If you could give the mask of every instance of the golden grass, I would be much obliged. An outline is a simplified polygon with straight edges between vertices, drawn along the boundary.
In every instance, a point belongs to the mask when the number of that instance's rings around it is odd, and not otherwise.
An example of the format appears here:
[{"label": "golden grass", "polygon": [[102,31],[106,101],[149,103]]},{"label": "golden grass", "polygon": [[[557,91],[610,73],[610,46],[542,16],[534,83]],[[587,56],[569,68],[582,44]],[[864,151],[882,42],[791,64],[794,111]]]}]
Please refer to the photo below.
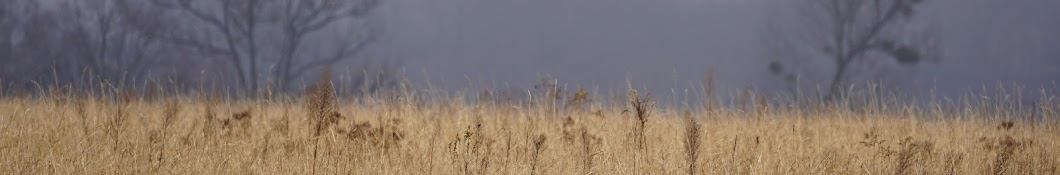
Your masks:
[{"label": "golden grass", "polygon": [[[0,172],[16,174],[303,174],[312,172],[318,174],[1058,174],[1060,163],[1060,131],[1051,102],[1038,110],[1044,119],[1035,121],[1019,120],[1007,116],[1005,107],[994,107],[1001,110],[917,110],[909,106],[857,112],[832,105],[793,108],[752,102],[756,107],[735,109],[709,106],[704,110],[657,107],[645,97],[633,94],[625,107],[607,107],[600,103],[581,104],[561,110],[543,105],[521,105],[517,103],[466,103],[460,98],[427,103],[408,98],[403,100],[370,98],[332,100],[330,94],[313,93],[300,100],[224,101],[207,97],[164,97],[158,101],[123,96],[102,98],[81,95],[71,98],[55,95],[35,98],[13,97],[0,99]],[[584,90],[575,93],[577,103],[588,101]]]}]

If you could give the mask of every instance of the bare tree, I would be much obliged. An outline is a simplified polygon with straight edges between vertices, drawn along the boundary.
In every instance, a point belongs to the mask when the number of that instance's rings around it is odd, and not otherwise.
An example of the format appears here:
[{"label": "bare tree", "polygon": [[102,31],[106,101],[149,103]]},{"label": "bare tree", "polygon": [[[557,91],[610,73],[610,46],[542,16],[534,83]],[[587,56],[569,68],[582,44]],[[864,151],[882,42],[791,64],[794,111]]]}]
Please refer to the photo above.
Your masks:
[{"label": "bare tree", "polygon": [[66,37],[70,45],[64,48],[72,49],[73,57],[82,57],[87,60],[83,67],[88,72],[94,74],[104,80],[122,84],[127,84],[133,81],[149,79],[148,75],[152,70],[156,70],[167,55],[163,53],[172,48],[165,46],[157,36],[166,29],[160,21],[161,13],[155,10],[145,9],[149,7],[130,0],[77,0],[67,2],[64,7],[66,12],[74,19],[73,24]]},{"label": "bare tree", "polygon": [[[310,80],[311,75],[329,67],[358,70],[344,70],[357,75],[340,75],[340,83],[351,87],[365,85],[371,92],[393,84],[391,71],[396,69],[386,62],[374,62],[363,58],[363,50],[380,35],[369,20],[371,10],[379,5],[380,0],[85,0],[8,0],[0,2],[0,62],[0,77],[4,82],[17,84],[22,89],[32,89],[38,86],[86,84],[78,81],[105,81],[124,87],[141,81],[166,79],[179,84],[205,82],[218,82],[222,86],[237,85],[237,90],[251,95],[263,85],[273,85],[278,91],[299,92],[293,85],[298,80]],[[358,63],[363,65],[351,67],[348,63]],[[195,81],[193,75],[203,79]]]},{"label": "bare tree", "polygon": [[8,1],[4,1],[0,2],[0,59],[6,59],[11,57],[11,38],[15,24],[15,20],[14,13],[12,12],[15,0]]},{"label": "bare tree", "polygon": [[[312,70],[328,66],[357,57],[364,47],[376,39],[377,33],[357,33],[368,27],[358,22],[367,16],[369,11],[379,5],[379,0],[153,0],[154,4],[190,17],[192,27],[179,34],[166,37],[172,42],[197,48],[211,55],[218,55],[226,58],[235,72],[236,79],[242,91],[251,94],[270,80],[278,87],[286,90],[295,79]],[[333,33],[324,33],[335,30],[349,32]],[[309,39],[324,35],[323,39]]]},{"label": "bare tree", "polygon": [[52,41],[56,39],[55,35],[48,33],[46,29],[54,27],[57,19],[53,15],[41,12],[40,3],[33,1],[14,0],[2,2],[0,21],[4,25],[0,25],[0,39],[3,39],[0,50],[4,52],[0,60],[5,63],[0,67],[1,77],[8,83],[25,88],[31,86],[33,80],[44,79],[45,68],[50,66],[54,61],[55,56],[49,51],[40,51],[48,48]]},{"label": "bare tree", "polygon": [[938,60],[936,34],[929,28],[919,27],[913,22],[918,6],[923,5],[923,0],[800,0],[796,2],[795,15],[784,15],[795,17],[791,23],[773,22],[767,28],[766,39],[772,54],[769,59],[768,68],[773,75],[779,76],[788,83],[799,86],[796,80],[803,76],[804,71],[813,71],[814,68],[799,68],[800,64],[804,65],[817,60],[824,60],[834,65],[834,69],[825,81],[830,82],[825,99],[835,98],[849,79],[862,71],[872,71],[871,66],[880,66],[886,64],[910,66],[925,62]]},{"label": "bare tree", "polygon": [[158,36],[168,28],[161,22],[165,17],[142,2],[134,0],[79,0],[35,1],[14,0],[2,2],[0,24],[0,59],[5,63],[1,70],[5,81],[18,84],[24,87],[60,85],[84,85],[89,88],[88,84],[95,83],[82,81],[105,81],[117,86],[133,85],[133,81],[145,81],[158,78],[172,78],[186,73],[168,65],[190,64],[192,60],[176,61],[172,59],[180,55],[178,49],[160,42]]},{"label": "bare tree", "polygon": [[4,11],[2,31],[3,39],[3,56],[0,61],[5,62],[0,71],[7,82],[24,89],[34,89],[38,87],[54,85],[66,82],[76,75],[71,69],[82,63],[81,60],[73,59],[65,49],[67,45],[66,41],[68,34],[65,29],[69,26],[61,11],[46,7],[43,3],[36,1],[13,0],[3,2],[4,7],[0,7]]},{"label": "bare tree", "polygon": [[[255,12],[261,7],[258,0],[237,0],[227,1],[223,0],[211,1],[183,0],[154,0],[153,3],[167,9],[181,11],[181,15],[194,17],[196,23],[205,27],[190,27],[186,30],[191,32],[169,35],[165,37],[171,42],[197,48],[212,55],[226,55],[231,65],[235,69],[240,89],[250,89],[248,79],[257,80],[249,77],[257,74],[245,72],[246,62],[256,69],[258,43],[254,42],[254,30],[257,26],[257,18],[260,14]],[[210,7],[220,7],[216,9]]]},{"label": "bare tree", "polygon": [[293,80],[316,68],[334,64],[340,61],[354,57],[368,45],[378,38],[378,33],[374,33],[371,29],[357,33],[351,33],[350,38],[341,38],[338,45],[330,55],[324,55],[319,59],[300,63],[295,61],[299,54],[308,35],[317,32],[321,32],[327,27],[343,20],[362,18],[373,8],[379,4],[380,0],[364,0],[354,1],[332,0],[304,1],[294,0],[285,0],[283,16],[281,21],[284,43],[280,59],[273,74],[279,87],[288,88]]}]

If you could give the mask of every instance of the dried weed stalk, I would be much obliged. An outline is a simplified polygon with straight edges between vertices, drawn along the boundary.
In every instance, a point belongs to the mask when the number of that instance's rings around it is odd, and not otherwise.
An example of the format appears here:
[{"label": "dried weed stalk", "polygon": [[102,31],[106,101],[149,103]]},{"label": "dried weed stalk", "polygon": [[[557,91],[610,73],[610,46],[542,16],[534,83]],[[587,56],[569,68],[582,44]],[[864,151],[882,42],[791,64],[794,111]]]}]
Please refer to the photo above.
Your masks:
[{"label": "dried weed stalk", "polygon": [[172,100],[166,104],[163,115],[163,121],[161,127],[161,132],[162,136],[158,143],[160,147],[158,151],[159,156],[157,161],[162,162],[165,156],[165,152],[166,140],[168,140],[169,134],[169,129],[173,124],[176,120],[177,114],[178,116],[181,109],[180,102],[176,100]]},{"label": "dried weed stalk", "polygon": [[339,120],[334,117],[342,115],[335,115],[335,95],[333,83],[331,82],[329,72],[325,71],[322,75],[320,81],[309,87],[303,100],[305,101],[307,111],[309,124],[314,125],[311,128],[313,147],[313,159],[311,174],[315,174],[317,160],[319,148],[319,139],[323,132],[330,126],[334,124]]},{"label": "dried weed stalk", "polygon": [[686,110],[684,114],[685,118],[684,124],[685,124],[684,144],[687,161],[688,174],[695,174],[696,168],[695,166],[699,156],[699,148],[701,143],[700,138],[701,131],[701,127],[696,120],[692,117],[691,112]]},{"label": "dried weed stalk", "polygon": [[540,161],[541,154],[542,154],[547,145],[545,145],[546,137],[545,135],[538,135],[534,137],[533,136],[532,142],[533,142],[532,146],[533,148],[531,154],[531,160],[530,164],[531,168],[531,174],[539,174],[539,172],[537,172]]},{"label": "dried weed stalk", "polygon": [[636,124],[634,128],[634,140],[636,148],[641,150],[645,148],[645,135],[646,123],[648,119],[650,110],[653,106],[650,101],[650,97],[646,96],[641,98],[636,90],[630,90],[629,102],[634,116],[636,120]]}]

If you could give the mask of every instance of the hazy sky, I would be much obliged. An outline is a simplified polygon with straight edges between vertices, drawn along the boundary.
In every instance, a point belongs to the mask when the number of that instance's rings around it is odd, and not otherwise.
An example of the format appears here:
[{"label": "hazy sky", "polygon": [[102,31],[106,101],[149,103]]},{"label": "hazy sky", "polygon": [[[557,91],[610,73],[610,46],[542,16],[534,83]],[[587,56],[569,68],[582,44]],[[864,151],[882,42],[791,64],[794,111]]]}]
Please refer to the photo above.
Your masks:
[{"label": "hazy sky", "polygon": [[[380,11],[386,22],[386,39],[380,43],[378,57],[402,60],[410,77],[418,83],[428,79],[437,87],[455,89],[477,86],[509,86],[525,88],[547,75],[575,86],[596,86],[603,90],[624,88],[628,76],[634,85],[659,93],[685,89],[702,82],[708,70],[714,69],[719,87],[724,92],[747,86],[763,86],[771,84],[758,41],[772,9],[785,7],[780,0],[390,0]],[[909,82],[908,86],[923,89],[934,87],[943,92],[952,92],[998,81],[1015,81],[1033,88],[1060,80],[1060,26],[1060,0],[934,0],[922,7],[921,17],[939,26],[943,42],[942,63],[902,69],[897,77]]]}]

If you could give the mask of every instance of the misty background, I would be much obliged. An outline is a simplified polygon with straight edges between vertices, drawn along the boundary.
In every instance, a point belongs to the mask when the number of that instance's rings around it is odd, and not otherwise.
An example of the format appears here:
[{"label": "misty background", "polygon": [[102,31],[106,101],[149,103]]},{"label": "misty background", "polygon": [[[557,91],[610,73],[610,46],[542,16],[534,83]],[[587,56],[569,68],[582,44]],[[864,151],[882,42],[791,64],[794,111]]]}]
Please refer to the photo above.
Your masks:
[{"label": "misty background", "polygon": [[[680,91],[701,85],[710,71],[714,71],[718,93],[736,92],[745,87],[772,90],[778,80],[770,76],[760,43],[766,24],[792,7],[794,1],[764,0],[663,0],[653,1],[631,0],[460,0],[393,0],[384,10],[389,22],[390,37],[381,44],[387,56],[403,59],[410,76],[419,81],[430,79],[434,85],[449,88],[463,88],[472,84],[497,87],[530,85],[548,76],[575,86],[597,86],[603,90],[625,88],[627,77],[632,80],[635,87],[648,89],[655,93],[668,94],[672,88]],[[1044,0],[995,1],[991,0],[934,0],[923,3],[916,17],[938,27],[941,42],[941,62],[893,69],[892,82],[913,88],[912,93],[928,93],[932,87],[940,95],[957,95],[963,90],[976,89],[1001,82],[1008,84],[1015,82],[1031,88],[1057,88],[1052,84],[1060,78],[1060,32],[1060,2]]]},{"label": "misty background", "polygon": [[[99,79],[157,79],[192,88],[203,85],[257,89],[280,86],[286,91],[298,92],[326,69],[348,89],[382,89],[395,86],[398,76],[403,76],[418,87],[451,90],[488,88],[528,90],[543,79],[552,79],[571,88],[582,87],[604,91],[625,89],[627,81],[654,94],[669,94],[697,88],[713,72],[716,91],[723,94],[750,88],[766,91],[783,91],[784,81],[771,73],[771,33],[807,30],[788,26],[805,22],[792,19],[802,1],[760,0],[374,0],[351,0],[349,9],[368,10],[308,35],[291,55],[286,54],[291,38],[282,22],[300,19],[281,14],[284,3],[263,3],[250,21],[261,21],[261,29],[246,37],[229,37],[235,46],[225,44],[224,32],[209,31],[210,25],[191,14],[163,4],[178,4],[184,0],[160,1],[163,5],[137,1],[126,5],[147,18],[134,25],[165,33],[119,38],[125,40],[147,40],[158,45],[129,44],[128,49],[152,51],[132,58],[160,58],[134,78],[126,78],[134,66],[118,64],[100,67],[97,74],[112,74]],[[938,40],[937,61],[905,66],[875,66],[867,80],[885,82],[909,94],[925,95],[931,92],[947,96],[959,95],[963,91],[1001,82],[1035,88],[1056,89],[1060,75],[1060,1],[1042,0],[929,0],[919,5],[910,28],[931,28]],[[34,81],[61,84],[83,78],[86,69],[75,63],[54,72],[55,68],[99,53],[86,50],[105,50],[113,55],[138,54],[98,48],[100,37],[82,33],[87,41],[81,44],[73,43],[71,35],[63,35],[82,26],[98,29],[97,18],[63,13],[122,0],[73,1],[55,0],[42,1],[7,0],[0,21],[0,73],[5,86],[32,89]],[[304,74],[288,75],[283,84],[273,80],[284,72],[283,65],[309,65]],[[217,2],[196,2],[190,6],[216,15],[225,10]],[[827,79],[799,78],[827,88]],[[833,71],[831,66],[808,66],[808,70]],[[228,31],[246,31],[246,27],[231,27]],[[315,64],[333,57],[342,59]],[[349,53],[342,51],[345,45],[351,45]],[[819,75],[807,73],[798,76],[814,77]],[[231,70],[238,64],[245,70]],[[131,32],[145,30],[129,27]],[[114,37],[123,31],[104,36]]]}]

